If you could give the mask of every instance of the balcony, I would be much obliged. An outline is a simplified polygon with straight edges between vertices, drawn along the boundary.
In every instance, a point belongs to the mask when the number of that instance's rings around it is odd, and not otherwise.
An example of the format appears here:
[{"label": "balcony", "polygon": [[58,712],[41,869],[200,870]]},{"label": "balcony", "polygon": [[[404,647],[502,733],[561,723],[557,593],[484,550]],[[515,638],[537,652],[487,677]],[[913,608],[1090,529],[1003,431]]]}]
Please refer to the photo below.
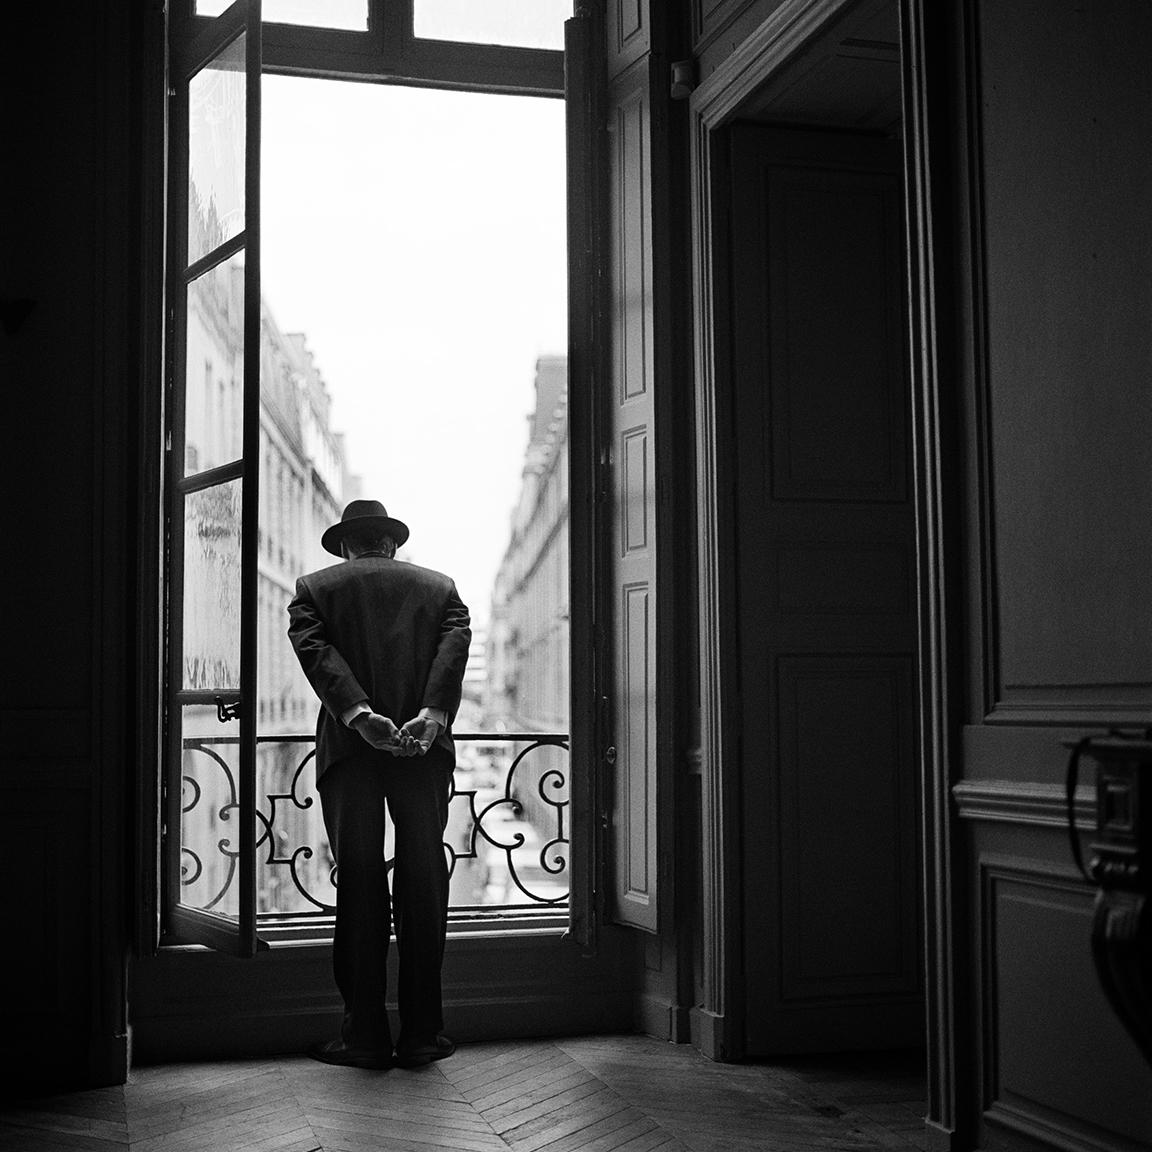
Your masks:
[{"label": "balcony", "polygon": [[[444,844],[451,879],[449,932],[555,932],[568,926],[570,842],[568,734],[559,732],[481,733],[456,733],[457,761]],[[259,934],[268,941],[322,939],[331,935],[339,878],[325,832],[311,766],[316,751],[312,734],[258,735],[257,888]],[[238,736],[185,735],[181,771],[181,825],[180,870],[181,903],[230,916],[238,906],[237,760]]]}]

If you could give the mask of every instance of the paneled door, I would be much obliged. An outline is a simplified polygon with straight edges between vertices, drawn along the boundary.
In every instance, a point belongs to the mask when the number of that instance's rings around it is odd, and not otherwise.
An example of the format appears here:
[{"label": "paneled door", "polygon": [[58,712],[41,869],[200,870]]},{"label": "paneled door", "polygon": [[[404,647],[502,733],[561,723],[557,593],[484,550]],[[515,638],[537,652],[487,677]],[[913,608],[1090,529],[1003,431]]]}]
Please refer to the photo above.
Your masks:
[{"label": "paneled door", "polygon": [[739,613],[742,812],[745,1044],[748,1055],[916,1044],[922,1035],[917,825],[915,528],[910,457],[899,146],[883,139],[735,125],[731,131],[732,358],[737,452],[736,561]]}]

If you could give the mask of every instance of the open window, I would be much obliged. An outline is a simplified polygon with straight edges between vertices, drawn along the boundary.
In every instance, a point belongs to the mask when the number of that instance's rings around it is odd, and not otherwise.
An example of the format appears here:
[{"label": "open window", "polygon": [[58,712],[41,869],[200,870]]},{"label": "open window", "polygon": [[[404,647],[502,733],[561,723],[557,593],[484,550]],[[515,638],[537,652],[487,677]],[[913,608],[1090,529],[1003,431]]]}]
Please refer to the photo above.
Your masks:
[{"label": "open window", "polygon": [[[169,927],[183,938],[247,956],[257,949],[254,894],[255,854],[256,518],[259,497],[258,422],[260,362],[259,191],[261,45],[259,0],[238,0],[174,53],[170,167],[172,185],[168,289],[170,394],[167,762],[164,786],[164,889]],[[206,744],[223,721],[232,729],[225,742]],[[204,759],[212,766],[208,772],[190,770],[190,762]],[[206,801],[205,787],[220,794]]]},{"label": "open window", "polygon": [[[315,703],[287,645],[285,609],[295,576],[324,562],[316,553],[320,533],[359,492],[345,433],[359,417],[334,418],[322,374],[295,323],[282,326],[266,298],[276,279],[267,184],[263,265],[260,259],[261,148],[267,164],[276,85],[326,84],[373,93],[556,97],[565,93],[564,31],[571,0],[456,2],[445,0],[267,0],[257,3],[186,0],[171,13],[172,94],[169,125],[167,678],[161,879],[164,929],[169,938],[249,956],[276,939],[322,937],[330,933],[336,888],[310,772]],[[499,724],[456,722],[460,764],[446,848],[454,874],[452,923],[456,931],[569,929],[586,941],[592,932],[592,829],[595,823],[591,564],[591,359],[568,356],[562,340],[558,356],[525,364],[524,385],[534,380],[537,407],[524,468],[523,508],[511,537],[523,547],[496,575],[487,644],[476,651],[470,674],[483,670],[507,705]],[[569,240],[582,248],[595,223],[571,174],[584,172],[592,135],[585,60],[590,38],[569,18],[568,74],[583,83],[580,99],[556,110],[557,132],[569,142]],[[533,648],[529,624],[497,617],[496,604],[527,571],[555,593],[545,605],[536,591],[522,593],[524,621],[562,623],[563,644]],[[569,331],[590,346],[587,251],[569,270]],[[572,632],[571,716],[538,705],[521,725],[525,701],[569,694],[568,621]],[[580,570],[567,577],[569,540],[581,544]],[[456,573],[425,552],[412,559]],[[404,157],[389,151],[394,179]],[[565,215],[561,180],[558,219],[563,233]]]}]

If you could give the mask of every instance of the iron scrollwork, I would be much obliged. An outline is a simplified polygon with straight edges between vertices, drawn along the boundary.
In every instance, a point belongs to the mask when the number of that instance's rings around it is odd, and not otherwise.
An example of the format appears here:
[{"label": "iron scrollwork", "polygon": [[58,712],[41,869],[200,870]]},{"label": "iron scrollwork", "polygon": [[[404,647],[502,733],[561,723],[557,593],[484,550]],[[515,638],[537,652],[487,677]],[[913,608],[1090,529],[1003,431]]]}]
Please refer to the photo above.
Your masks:
[{"label": "iron scrollwork", "polygon": [[[450,874],[454,878],[453,911],[499,906],[564,907],[568,898],[569,807],[567,761],[568,739],[565,733],[502,733],[497,735],[457,734],[458,764],[451,792],[449,825],[444,846]],[[314,796],[307,788],[304,774],[316,755],[312,736],[290,735],[258,736],[262,779],[266,786],[282,780],[287,785],[267,790],[257,811],[260,917],[332,913],[338,876]],[[238,810],[236,777],[226,753],[239,747],[237,736],[186,736],[182,784],[181,886],[203,889],[188,901],[205,910],[219,907],[236,883],[238,851],[231,836],[219,837],[217,823],[230,821]],[[213,788],[193,764],[208,765],[216,777]],[[293,745],[305,749],[298,758],[290,752]],[[199,821],[204,826],[199,836],[192,835]]]}]

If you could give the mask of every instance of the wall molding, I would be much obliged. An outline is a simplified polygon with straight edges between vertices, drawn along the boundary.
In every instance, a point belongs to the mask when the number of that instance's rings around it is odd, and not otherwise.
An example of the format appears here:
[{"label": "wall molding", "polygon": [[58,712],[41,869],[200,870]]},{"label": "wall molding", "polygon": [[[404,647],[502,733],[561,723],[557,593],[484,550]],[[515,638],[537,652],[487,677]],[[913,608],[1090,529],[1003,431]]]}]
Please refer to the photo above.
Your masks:
[{"label": "wall molding", "polygon": [[960,745],[961,655],[964,640],[961,520],[957,503],[962,481],[954,442],[957,350],[952,320],[955,304],[954,268],[963,242],[952,231],[953,222],[963,218],[961,196],[951,166],[957,129],[964,130],[964,108],[956,109],[952,99],[956,76],[954,17],[929,0],[900,0],[906,218],[908,222],[909,293],[915,493],[918,523],[918,586],[920,625],[919,748],[924,835],[925,979],[929,1077],[927,1130],[941,1135],[939,1147],[971,1147],[972,1112],[964,1106],[972,1087],[975,1043],[965,1015],[971,980],[967,937],[963,929],[963,877],[958,874],[961,849],[950,789],[962,757]]},{"label": "wall molding", "polygon": [[853,8],[859,0],[786,0],[759,27],[696,88],[691,97],[691,108],[711,128],[717,128],[737,114],[740,108],[772,73],[810,44],[825,28]]},{"label": "wall molding", "polygon": [[1002,1101],[996,1101],[983,1113],[985,1122],[1042,1143],[1046,1147],[1066,1150],[1070,1152],[1146,1152],[1146,1147],[1123,1138],[1091,1129],[1085,1125],[1064,1122],[1059,1119],[1027,1110]]},{"label": "wall molding", "polygon": [[984,717],[984,723],[992,725],[1009,725],[1103,727],[1147,727],[1152,725],[1152,693],[1145,686],[1125,685],[1123,693],[1118,690],[1105,694],[1091,693],[1088,687],[1069,686],[1058,691],[1039,689],[1003,693]]},{"label": "wall molding", "polygon": [[[1062,784],[1019,784],[1003,781],[962,781],[952,788],[958,817],[970,820],[1000,822],[1064,830],[1067,823],[1065,794]],[[1077,790],[1074,804],[1077,826],[1086,829],[1094,826],[1096,808],[1094,788],[1082,784]]]},{"label": "wall molding", "polygon": [[694,394],[697,484],[696,495],[700,739],[701,821],[701,936],[702,940],[701,1003],[693,1012],[691,1027],[694,1044],[711,1059],[725,1059],[743,1040],[729,1034],[736,963],[742,952],[741,930],[734,911],[739,902],[737,777],[738,744],[719,718],[740,712],[735,673],[736,652],[732,553],[734,502],[732,464],[719,449],[720,438],[728,435],[730,400],[720,386],[726,354],[723,340],[716,337],[716,317],[726,315],[725,274],[716,266],[717,248],[725,229],[717,218],[719,197],[713,190],[720,164],[714,154],[712,134],[704,117],[693,113],[690,126],[693,268]]}]

